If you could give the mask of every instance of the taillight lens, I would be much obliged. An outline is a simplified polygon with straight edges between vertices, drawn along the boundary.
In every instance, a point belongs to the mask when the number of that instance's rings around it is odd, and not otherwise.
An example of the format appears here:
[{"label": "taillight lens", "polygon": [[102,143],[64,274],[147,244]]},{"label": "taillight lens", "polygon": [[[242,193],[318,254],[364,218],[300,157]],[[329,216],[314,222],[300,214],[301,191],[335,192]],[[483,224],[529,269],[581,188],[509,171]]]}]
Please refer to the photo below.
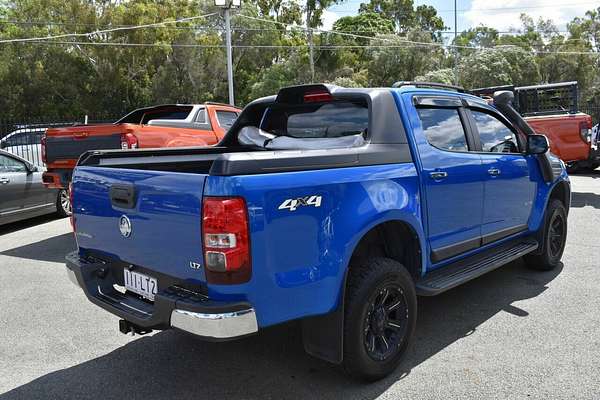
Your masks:
[{"label": "taillight lens", "polygon": [[75,218],[73,210],[74,210],[73,203],[73,197],[74,199],[73,192],[73,187],[72,183],[73,182],[69,183],[68,191],[71,208],[70,222],[72,227],[73,232],[76,232],[75,223]]},{"label": "taillight lens", "polygon": [[209,283],[232,284],[247,282],[251,276],[251,262],[247,207],[244,199],[239,197],[204,197],[202,219],[203,244],[206,278]]},{"label": "taillight lens", "polygon": [[137,138],[134,134],[130,133],[125,133],[121,135],[121,148],[124,149],[136,149],[138,146],[138,142]]},{"label": "taillight lens", "polygon": [[583,141],[589,143],[591,142],[592,122],[591,117],[587,117],[585,121],[581,121],[580,124],[580,135]]},{"label": "taillight lens", "polygon": [[41,139],[40,146],[41,144],[41,158],[43,163],[47,163],[46,140],[47,142],[46,135],[43,135]]}]

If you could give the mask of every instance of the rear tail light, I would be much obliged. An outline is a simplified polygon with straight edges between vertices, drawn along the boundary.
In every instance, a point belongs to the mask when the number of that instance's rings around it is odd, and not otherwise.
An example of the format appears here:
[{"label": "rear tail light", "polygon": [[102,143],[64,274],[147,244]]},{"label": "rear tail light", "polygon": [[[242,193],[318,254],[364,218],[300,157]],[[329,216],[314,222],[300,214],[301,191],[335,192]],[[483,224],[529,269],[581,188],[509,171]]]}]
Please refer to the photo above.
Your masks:
[{"label": "rear tail light", "polygon": [[134,149],[138,148],[138,142],[137,138],[134,134],[130,133],[125,133],[121,135],[121,148],[124,149]]},{"label": "rear tail light", "polygon": [[70,182],[68,188],[69,200],[71,208],[71,212],[70,219],[71,226],[74,233],[76,232],[75,223],[75,217],[73,211],[74,210],[73,203],[73,187],[72,182]]},{"label": "rear tail light", "polygon": [[592,125],[592,121],[591,117],[587,116],[586,121],[581,121],[580,124],[580,135],[583,141],[587,143],[591,143]]},{"label": "rear tail light", "polygon": [[251,278],[251,265],[248,220],[248,215],[245,200],[239,197],[204,197],[202,219],[203,244],[206,278],[209,283],[228,284],[236,284],[246,282]]},{"label": "rear tail light", "polygon": [[46,140],[46,135],[43,135],[41,139],[40,146],[41,144],[41,157],[42,161],[44,164],[47,163],[47,157],[46,144],[47,138]]}]

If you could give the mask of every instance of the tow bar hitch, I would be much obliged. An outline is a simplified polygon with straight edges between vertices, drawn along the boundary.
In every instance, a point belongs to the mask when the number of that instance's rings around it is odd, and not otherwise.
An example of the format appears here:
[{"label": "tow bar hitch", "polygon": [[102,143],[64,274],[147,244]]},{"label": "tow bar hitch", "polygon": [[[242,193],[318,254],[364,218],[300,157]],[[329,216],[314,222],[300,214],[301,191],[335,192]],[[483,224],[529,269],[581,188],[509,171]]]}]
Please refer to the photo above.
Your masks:
[{"label": "tow bar hitch", "polygon": [[152,329],[146,329],[125,320],[119,320],[119,331],[124,334],[128,335],[135,336],[135,334],[142,335],[152,332]]}]

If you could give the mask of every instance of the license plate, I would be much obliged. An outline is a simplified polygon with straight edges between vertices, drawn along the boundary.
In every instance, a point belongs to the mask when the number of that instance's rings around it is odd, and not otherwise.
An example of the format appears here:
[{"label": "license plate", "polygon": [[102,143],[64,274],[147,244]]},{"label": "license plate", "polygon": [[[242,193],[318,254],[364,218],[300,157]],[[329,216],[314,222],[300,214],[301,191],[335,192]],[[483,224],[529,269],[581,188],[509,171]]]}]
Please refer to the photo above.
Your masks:
[{"label": "license plate", "polygon": [[146,275],[137,272],[124,269],[124,285],[126,289],[140,295],[149,300],[153,301],[158,288],[157,281],[156,279]]}]

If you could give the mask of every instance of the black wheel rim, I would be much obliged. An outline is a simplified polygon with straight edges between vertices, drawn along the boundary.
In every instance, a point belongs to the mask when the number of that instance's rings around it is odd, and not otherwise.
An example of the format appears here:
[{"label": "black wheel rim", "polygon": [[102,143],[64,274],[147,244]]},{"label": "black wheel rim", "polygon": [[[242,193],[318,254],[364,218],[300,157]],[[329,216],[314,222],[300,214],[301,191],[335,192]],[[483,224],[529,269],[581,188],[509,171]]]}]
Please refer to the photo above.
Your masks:
[{"label": "black wheel rim", "polygon": [[564,245],[564,241],[566,230],[565,222],[563,216],[557,213],[553,217],[550,222],[549,230],[548,235],[548,243],[551,257],[555,257],[559,256],[562,251]]},{"label": "black wheel rim", "polygon": [[405,338],[408,324],[408,309],[406,299],[403,290],[396,285],[392,284],[387,284],[378,292],[372,297],[364,322],[363,336],[364,344],[368,355],[373,359],[377,361],[383,361],[388,359],[397,354]]}]

